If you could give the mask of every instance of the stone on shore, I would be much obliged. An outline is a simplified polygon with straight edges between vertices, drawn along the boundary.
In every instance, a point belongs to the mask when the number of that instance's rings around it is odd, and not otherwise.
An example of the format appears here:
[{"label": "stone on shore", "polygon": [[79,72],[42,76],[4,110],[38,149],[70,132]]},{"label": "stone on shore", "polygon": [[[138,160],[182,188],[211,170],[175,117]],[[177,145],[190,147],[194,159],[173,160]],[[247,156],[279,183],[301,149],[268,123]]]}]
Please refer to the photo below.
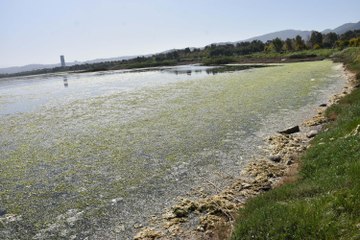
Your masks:
[{"label": "stone on shore", "polygon": [[280,162],[282,158],[281,157],[280,155],[271,155],[269,156],[269,160],[270,160],[274,162]]},{"label": "stone on shore", "polygon": [[311,130],[311,131],[306,134],[306,135],[308,138],[312,138],[316,136],[318,133],[318,131],[316,130]]},{"label": "stone on shore", "polygon": [[279,131],[278,133],[283,134],[291,134],[295,133],[300,132],[300,129],[298,125],[284,130],[283,131]]}]

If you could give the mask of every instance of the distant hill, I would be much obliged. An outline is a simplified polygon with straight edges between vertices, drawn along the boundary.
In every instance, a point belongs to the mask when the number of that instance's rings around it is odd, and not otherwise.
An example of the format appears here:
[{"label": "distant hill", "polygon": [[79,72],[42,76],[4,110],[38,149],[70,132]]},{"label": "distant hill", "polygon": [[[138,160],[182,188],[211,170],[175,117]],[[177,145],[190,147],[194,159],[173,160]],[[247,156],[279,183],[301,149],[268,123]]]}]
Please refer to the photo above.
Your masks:
[{"label": "distant hill", "polygon": [[[278,31],[250,38],[245,40],[239,41],[237,42],[248,41],[259,40],[263,42],[277,38],[277,37],[283,40],[287,38],[293,38],[299,35],[304,39],[306,39],[310,37],[312,31],[314,31],[315,30],[310,31],[294,30],[290,29],[288,30]],[[334,32],[338,34],[342,34],[348,31],[352,30],[356,30],[360,29],[360,21],[356,23],[347,23],[333,29],[327,29],[321,32],[324,34],[331,32]]]},{"label": "distant hill", "polygon": [[[90,60],[83,62],[78,62],[75,64],[81,64],[86,63],[90,64],[95,63],[106,62],[115,61],[119,61],[132,59],[137,57],[139,56],[125,56],[121,57],[105,58],[93,59],[95,60]],[[141,55],[144,56],[149,56],[147,55]]]},{"label": "distant hill", "polygon": [[[57,67],[60,67],[60,60],[58,64],[31,64],[23,66],[17,66],[4,68],[0,68],[0,74],[10,74],[14,73],[23,72],[41,69],[45,69]],[[89,64],[102,62],[113,61],[117,61],[126,60],[138,57],[136,56],[122,56],[124,57],[105,58],[90,60],[82,62],[77,61],[73,62],[66,62],[66,66],[71,66],[79,64],[84,64],[89,63]]]},{"label": "distant hill", "polygon": [[348,31],[357,30],[359,30],[360,28],[360,21],[356,23],[347,23],[340,26],[336,28],[331,30],[332,29],[327,29],[322,32],[323,33],[334,32],[338,34],[342,34]]},{"label": "distant hill", "polygon": [[51,68],[55,67],[60,66],[60,62],[59,64],[31,64],[23,66],[19,66],[3,68],[0,68],[0,74],[9,74],[21,72],[36,70],[38,69]]},{"label": "distant hill", "polygon": [[287,38],[294,38],[298,35],[299,35],[304,39],[306,39],[310,37],[311,33],[311,31],[305,31],[288,29],[288,30],[279,31],[262,35],[254,37],[244,40],[242,41],[248,41],[259,40],[263,42],[265,42],[269,40],[274,40],[272,39],[279,38],[284,40]]}]

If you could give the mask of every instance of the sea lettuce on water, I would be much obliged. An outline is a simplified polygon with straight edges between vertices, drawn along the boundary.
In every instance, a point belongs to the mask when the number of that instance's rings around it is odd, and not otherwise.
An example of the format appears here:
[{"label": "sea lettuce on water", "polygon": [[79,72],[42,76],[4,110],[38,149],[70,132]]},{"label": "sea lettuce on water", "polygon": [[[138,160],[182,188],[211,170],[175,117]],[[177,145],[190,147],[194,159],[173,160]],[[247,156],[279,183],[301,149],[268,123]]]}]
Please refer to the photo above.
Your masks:
[{"label": "sea lettuce on water", "polygon": [[[20,234],[28,227],[33,235],[41,229],[46,229],[70,211],[71,218],[80,212],[79,219],[69,230],[67,234],[92,234],[94,223],[105,230],[123,221],[128,235],[136,222],[143,221],[145,217],[160,211],[178,196],[186,193],[190,187],[199,186],[207,180],[218,181],[220,186],[226,184],[220,173],[225,172],[229,176],[236,176],[250,156],[258,152],[257,146],[262,144],[262,138],[253,133],[274,129],[302,116],[296,112],[308,105],[313,105],[325,98],[341,84],[338,71],[330,61],[298,63],[214,75],[187,81],[177,81],[154,88],[148,86],[128,92],[121,91],[102,96],[92,97],[41,109],[33,112],[3,116],[0,128],[0,143],[1,184],[0,203],[6,212],[22,216],[22,220],[18,222]],[[122,199],[114,204],[113,199]],[[158,77],[165,77],[160,72]]]}]

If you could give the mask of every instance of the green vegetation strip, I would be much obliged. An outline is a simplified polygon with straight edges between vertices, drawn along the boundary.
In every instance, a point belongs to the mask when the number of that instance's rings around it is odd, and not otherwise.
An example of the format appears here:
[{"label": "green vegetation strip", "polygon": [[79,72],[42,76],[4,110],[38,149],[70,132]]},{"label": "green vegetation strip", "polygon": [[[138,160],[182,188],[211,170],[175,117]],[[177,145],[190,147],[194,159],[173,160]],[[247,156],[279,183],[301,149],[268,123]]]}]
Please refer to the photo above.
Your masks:
[{"label": "green vegetation strip", "polygon": [[[300,162],[301,168],[298,181],[288,184],[248,201],[244,208],[240,210],[238,220],[232,238],[237,239],[360,239],[360,126],[360,89],[358,88],[327,110],[328,117],[335,120],[326,126],[327,130],[314,139],[310,148],[302,158]],[[360,82],[360,48],[348,48],[334,56],[345,63],[350,71],[356,72],[357,82]]]}]

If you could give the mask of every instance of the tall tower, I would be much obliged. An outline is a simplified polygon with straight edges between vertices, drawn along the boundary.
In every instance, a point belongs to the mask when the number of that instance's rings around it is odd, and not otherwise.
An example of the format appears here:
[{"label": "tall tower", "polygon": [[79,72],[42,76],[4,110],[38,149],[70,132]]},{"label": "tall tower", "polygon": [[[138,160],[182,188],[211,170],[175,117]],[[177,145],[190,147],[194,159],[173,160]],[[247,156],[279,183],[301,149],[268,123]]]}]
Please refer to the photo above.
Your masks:
[{"label": "tall tower", "polygon": [[65,67],[66,65],[65,64],[65,60],[64,55],[61,55],[60,58],[61,63],[61,67]]}]

